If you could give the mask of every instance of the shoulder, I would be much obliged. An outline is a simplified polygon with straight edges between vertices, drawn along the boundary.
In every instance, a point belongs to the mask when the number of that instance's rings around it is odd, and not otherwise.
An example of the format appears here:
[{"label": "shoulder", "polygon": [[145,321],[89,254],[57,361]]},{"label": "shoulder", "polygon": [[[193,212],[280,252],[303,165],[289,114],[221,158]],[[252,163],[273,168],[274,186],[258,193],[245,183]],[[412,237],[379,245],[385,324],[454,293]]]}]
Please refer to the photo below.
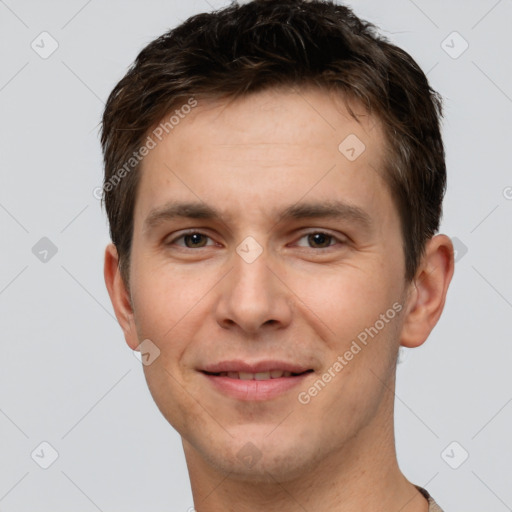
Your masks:
[{"label": "shoulder", "polygon": [[429,512],[443,512],[443,511],[426,490],[418,486],[415,486],[421,494],[425,496],[425,498],[427,498],[429,505]]}]

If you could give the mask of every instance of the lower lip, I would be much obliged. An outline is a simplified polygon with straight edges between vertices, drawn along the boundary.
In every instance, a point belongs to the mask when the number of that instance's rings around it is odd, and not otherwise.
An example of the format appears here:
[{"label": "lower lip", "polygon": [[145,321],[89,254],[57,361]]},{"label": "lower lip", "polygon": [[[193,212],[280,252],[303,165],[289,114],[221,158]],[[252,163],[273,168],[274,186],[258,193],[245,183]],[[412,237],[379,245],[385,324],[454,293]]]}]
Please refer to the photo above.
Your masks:
[{"label": "lower lip", "polygon": [[224,394],[236,399],[246,401],[263,401],[272,399],[300,385],[312,372],[308,372],[300,375],[294,376],[263,380],[247,380],[235,379],[223,376],[219,376],[202,373],[216,389]]}]

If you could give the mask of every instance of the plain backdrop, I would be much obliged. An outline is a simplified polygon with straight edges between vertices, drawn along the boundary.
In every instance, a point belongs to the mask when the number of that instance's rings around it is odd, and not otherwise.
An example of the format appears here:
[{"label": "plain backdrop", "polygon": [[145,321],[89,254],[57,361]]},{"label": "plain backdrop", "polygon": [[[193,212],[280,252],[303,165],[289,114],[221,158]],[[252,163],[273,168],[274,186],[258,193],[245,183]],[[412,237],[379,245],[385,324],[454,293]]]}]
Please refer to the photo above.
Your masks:
[{"label": "plain backdrop", "polygon": [[[128,0],[0,0],[0,220],[1,232],[0,287],[1,352],[0,357],[0,512],[188,511],[193,505],[180,438],[159,413],[148,391],[140,362],[127,346],[112,311],[102,276],[103,250],[109,240],[106,217],[92,191],[102,183],[102,159],[97,129],[107,96],[144,45],[193,14],[227,5],[227,1]],[[512,2],[508,0],[363,0],[348,2],[360,16],[377,24],[385,35],[415,58],[445,101],[444,133],[449,178],[441,231],[452,237],[457,248],[456,270],[443,316],[425,346],[402,354],[396,392],[396,436],[400,466],[411,481],[426,487],[447,512],[497,512],[512,510],[512,398],[510,322],[512,318],[512,178],[510,153],[512,142]]]}]

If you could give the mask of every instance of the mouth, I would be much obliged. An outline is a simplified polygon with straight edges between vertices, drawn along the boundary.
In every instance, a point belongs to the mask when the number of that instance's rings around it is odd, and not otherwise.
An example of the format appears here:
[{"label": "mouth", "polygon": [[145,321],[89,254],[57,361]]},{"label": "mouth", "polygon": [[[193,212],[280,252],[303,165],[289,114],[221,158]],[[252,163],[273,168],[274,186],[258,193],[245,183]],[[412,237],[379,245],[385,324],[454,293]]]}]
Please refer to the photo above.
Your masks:
[{"label": "mouth", "polygon": [[257,373],[239,371],[211,372],[203,371],[207,375],[222,377],[226,377],[231,379],[246,380],[244,381],[254,380],[261,381],[273,379],[296,377],[314,371],[311,369],[297,373],[278,369],[264,372],[255,372]]},{"label": "mouth", "polygon": [[210,365],[199,371],[204,375],[212,388],[223,395],[237,400],[248,401],[265,401],[284,395],[304,381],[310,374],[315,373],[313,369],[285,362],[271,361],[264,361],[254,364],[246,363],[242,361],[226,361],[214,365]]}]

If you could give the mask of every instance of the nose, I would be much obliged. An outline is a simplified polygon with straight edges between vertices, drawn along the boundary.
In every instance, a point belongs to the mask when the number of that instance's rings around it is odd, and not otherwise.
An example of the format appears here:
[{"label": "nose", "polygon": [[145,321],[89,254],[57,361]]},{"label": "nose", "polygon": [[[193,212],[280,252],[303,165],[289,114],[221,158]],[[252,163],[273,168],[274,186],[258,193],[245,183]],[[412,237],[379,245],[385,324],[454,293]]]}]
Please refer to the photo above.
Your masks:
[{"label": "nose", "polygon": [[292,316],[292,291],[284,284],[283,273],[276,264],[272,264],[265,250],[256,260],[249,263],[235,253],[233,257],[234,267],[221,282],[215,314],[218,323],[222,328],[238,329],[248,334],[254,335],[264,330],[283,328],[290,324]]}]

